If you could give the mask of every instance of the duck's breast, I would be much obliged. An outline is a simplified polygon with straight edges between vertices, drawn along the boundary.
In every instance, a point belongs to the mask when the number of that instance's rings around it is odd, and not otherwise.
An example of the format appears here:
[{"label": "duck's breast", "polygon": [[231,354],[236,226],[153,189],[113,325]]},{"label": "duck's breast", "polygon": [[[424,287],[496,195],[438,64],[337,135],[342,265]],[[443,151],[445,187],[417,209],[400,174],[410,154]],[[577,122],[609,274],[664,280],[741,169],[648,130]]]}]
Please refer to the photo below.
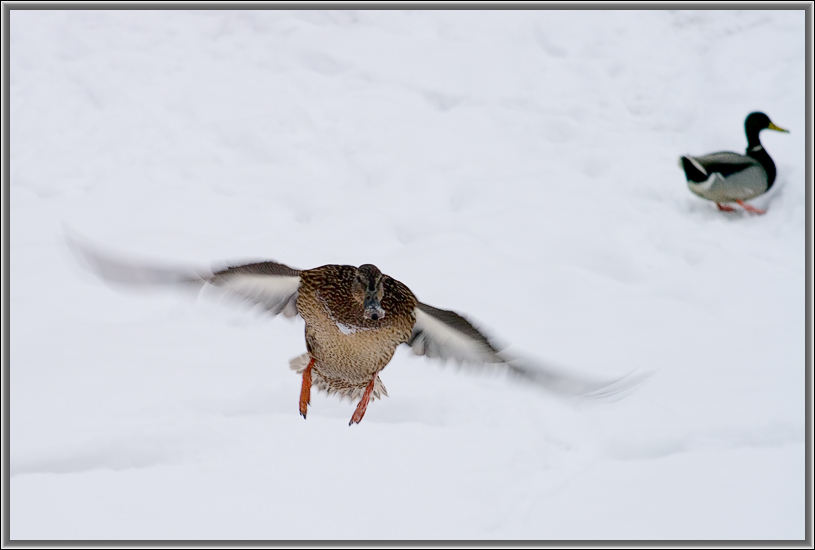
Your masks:
[{"label": "duck's breast", "polygon": [[[352,272],[345,273],[356,268],[349,266],[330,266],[337,269],[326,270],[320,267],[315,280],[309,272],[300,278],[304,281],[298,299],[298,309],[306,324],[306,337],[308,349],[317,362],[316,368],[329,377],[342,377],[366,384],[374,373],[383,369],[391,359],[397,346],[410,338],[415,320],[415,298],[409,290],[398,288],[402,284],[389,278],[381,304],[386,313],[384,317],[376,321],[364,318],[361,304],[356,303],[351,294]],[[330,284],[319,282],[330,277]]]}]

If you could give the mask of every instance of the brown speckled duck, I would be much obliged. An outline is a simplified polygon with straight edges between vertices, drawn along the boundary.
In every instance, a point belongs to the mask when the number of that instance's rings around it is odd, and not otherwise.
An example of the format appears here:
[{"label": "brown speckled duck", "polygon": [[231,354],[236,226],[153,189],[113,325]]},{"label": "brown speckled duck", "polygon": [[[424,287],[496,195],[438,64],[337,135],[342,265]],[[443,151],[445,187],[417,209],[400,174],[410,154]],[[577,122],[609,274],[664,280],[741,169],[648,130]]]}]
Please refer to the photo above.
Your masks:
[{"label": "brown speckled duck", "polygon": [[398,345],[407,344],[417,354],[471,364],[490,364],[503,367],[526,380],[560,394],[599,397],[615,394],[632,386],[640,380],[631,376],[604,383],[588,382],[556,371],[504,356],[487,337],[461,315],[420,303],[406,285],[384,274],[375,265],[367,264],[358,267],[343,265],[327,265],[307,270],[297,270],[276,262],[252,263],[209,272],[185,268],[171,269],[141,265],[112,259],[97,252],[69,237],[69,244],[82,264],[108,282],[142,286],[193,285],[210,285],[264,306],[270,313],[293,317],[299,314],[305,322],[305,336],[307,353],[290,361],[290,367],[303,376],[299,407],[301,416],[306,417],[312,385],[329,393],[360,400],[349,424],[360,423],[371,399],[388,394],[378,375],[388,365]]}]

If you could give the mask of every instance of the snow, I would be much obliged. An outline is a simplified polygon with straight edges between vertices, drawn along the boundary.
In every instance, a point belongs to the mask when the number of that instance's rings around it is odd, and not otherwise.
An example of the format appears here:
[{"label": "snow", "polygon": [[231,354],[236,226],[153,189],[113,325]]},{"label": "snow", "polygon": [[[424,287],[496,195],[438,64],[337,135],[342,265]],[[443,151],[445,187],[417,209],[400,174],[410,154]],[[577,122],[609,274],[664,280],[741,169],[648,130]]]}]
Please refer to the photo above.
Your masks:
[{"label": "snow", "polygon": [[[805,535],[805,188],[805,13],[801,10],[693,11],[249,11],[12,10],[10,16],[10,539],[559,539],[802,540]],[[612,378],[634,371],[655,373],[625,399],[590,402],[561,399],[509,379],[416,357],[404,346],[381,375],[391,397],[372,403],[360,425],[347,426],[356,404],[313,393],[307,422],[298,413],[300,379],[286,364],[304,351],[302,320],[273,319],[209,296],[169,292],[124,292],[108,288],[77,266],[64,241],[66,227],[100,248],[128,258],[195,266],[270,259],[303,269],[330,263],[373,264],[410,287],[424,303],[465,314],[513,350],[589,377]],[[746,148],[743,120],[758,109],[791,134],[761,133],[780,173],[775,188],[751,203],[768,214],[725,213],[688,191],[677,157]]]}]

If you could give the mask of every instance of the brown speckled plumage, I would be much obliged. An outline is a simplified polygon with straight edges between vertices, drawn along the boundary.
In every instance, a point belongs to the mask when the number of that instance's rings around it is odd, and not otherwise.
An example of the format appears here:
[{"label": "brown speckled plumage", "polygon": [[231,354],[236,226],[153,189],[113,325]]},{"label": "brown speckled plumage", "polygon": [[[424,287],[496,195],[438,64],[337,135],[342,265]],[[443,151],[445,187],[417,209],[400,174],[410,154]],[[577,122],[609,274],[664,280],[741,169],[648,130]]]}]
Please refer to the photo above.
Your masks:
[{"label": "brown speckled plumage", "polygon": [[[336,378],[329,380],[324,379],[318,370],[312,373],[312,387],[316,387],[318,390],[326,392],[327,395],[336,395],[342,399],[348,398],[351,401],[361,399],[366,385],[352,384],[342,379]],[[310,362],[311,357],[307,352],[301,355],[291,359],[289,362],[290,369],[296,372],[297,374],[302,375]],[[372,399],[378,399],[382,396],[388,396],[387,390],[378,375],[371,395]]]},{"label": "brown speckled plumage", "polygon": [[[382,281],[384,291],[381,306],[387,314],[380,320],[364,319],[362,304],[355,301],[352,295],[352,287],[359,268],[343,265],[327,265],[313,269],[301,271],[297,303],[298,312],[305,321],[305,335],[308,354],[315,359],[313,384],[321,389],[355,399],[362,393],[374,374],[384,369],[391,359],[397,346],[410,340],[415,320],[416,297],[404,284],[384,275]],[[380,380],[379,389],[384,390]],[[380,391],[374,390],[377,398]]]}]

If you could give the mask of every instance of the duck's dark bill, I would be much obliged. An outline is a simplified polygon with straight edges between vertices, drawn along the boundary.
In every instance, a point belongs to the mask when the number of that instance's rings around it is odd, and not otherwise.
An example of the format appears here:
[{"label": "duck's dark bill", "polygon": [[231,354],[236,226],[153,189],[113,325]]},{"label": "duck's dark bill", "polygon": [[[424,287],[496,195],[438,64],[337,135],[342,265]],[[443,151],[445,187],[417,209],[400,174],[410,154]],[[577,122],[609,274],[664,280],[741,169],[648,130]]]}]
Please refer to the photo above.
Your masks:
[{"label": "duck's dark bill", "polygon": [[364,310],[364,316],[366,319],[379,320],[385,316],[385,310],[381,306],[378,300],[368,297],[367,296],[363,304]]}]

